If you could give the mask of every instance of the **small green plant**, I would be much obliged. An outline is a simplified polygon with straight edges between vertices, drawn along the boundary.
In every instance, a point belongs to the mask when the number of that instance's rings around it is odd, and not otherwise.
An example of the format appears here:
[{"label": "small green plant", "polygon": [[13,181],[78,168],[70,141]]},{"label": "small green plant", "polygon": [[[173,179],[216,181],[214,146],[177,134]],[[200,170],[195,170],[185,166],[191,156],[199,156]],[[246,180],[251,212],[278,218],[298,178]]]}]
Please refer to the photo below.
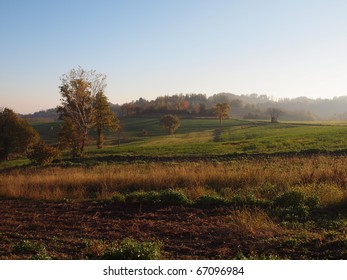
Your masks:
[{"label": "small green plant", "polygon": [[51,260],[52,258],[47,252],[47,251],[44,245],[36,242],[33,242],[29,240],[24,240],[12,246],[12,253],[17,254],[32,254],[31,260]]},{"label": "small green plant", "polygon": [[251,252],[250,254],[246,254],[246,255],[241,251],[239,252],[238,252],[234,259],[235,260],[284,260],[279,255],[271,253],[269,254],[259,254],[255,252]]},{"label": "small green plant", "polygon": [[33,242],[29,240],[24,240],[12,246],[12,253],[19,254],[35,254],[39,252],[43,247],[42,245],[35,242]]},{"label": "small green plant", "polygon": [[48,253],[46,249],[46,248],[42,247],[44,248],[42,248],[34,255],[33,255],[31,259],[34,260],[52,260],[52,258]]},{"label": "small green plant", "polygon": [[102,257],[103,259],[124,260],[155,260],[160,258],[161,252],[161,246],[162,246],[160,242],[140,242],[135,240],[131,238],[126,238],[118,244],[114,245],[110,248],[106,249]]}]

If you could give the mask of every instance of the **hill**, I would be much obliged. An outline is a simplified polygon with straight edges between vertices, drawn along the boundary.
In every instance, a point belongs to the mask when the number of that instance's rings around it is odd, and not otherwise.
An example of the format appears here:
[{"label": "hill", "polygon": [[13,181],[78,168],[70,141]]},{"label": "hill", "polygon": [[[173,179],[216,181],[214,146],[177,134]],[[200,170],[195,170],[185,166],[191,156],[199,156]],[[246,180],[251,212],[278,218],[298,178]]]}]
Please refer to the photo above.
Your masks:
[{"label": "hill", "polygon": [[[160,127],[158,118],[150,117],[123,117],[121,121],[121,130],[117,132],[110,132],[106,133],[105,149],[96,149],[95,144],[96,133],[91,133],[87,153],[91,156],[120,155],[143,156],[198,156],[235,154],[261,154],[323,152],[344,151],[347,146],[347,123],[341,122],[325,122],[321,123],[313,122],[291,122],[271,123],[263,121],[256,121],[232,119],[222,121],[222,127],[218,127],[218,121],[213,118],[182,118],[180,127],[174,135],[166,135],[166,131]],[[32,123],[33,127],[38,131],[43,139],[49,143],[53,144],[57,143],[60,122],[44,123]]]}]

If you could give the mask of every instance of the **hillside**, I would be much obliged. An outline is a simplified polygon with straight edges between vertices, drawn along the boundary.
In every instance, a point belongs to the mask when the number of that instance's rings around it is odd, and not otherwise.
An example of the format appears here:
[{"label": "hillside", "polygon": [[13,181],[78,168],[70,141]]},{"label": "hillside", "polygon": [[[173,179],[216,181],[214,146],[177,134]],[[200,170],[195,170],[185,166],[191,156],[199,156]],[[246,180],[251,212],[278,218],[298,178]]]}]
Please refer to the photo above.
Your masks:
[{"label": "hillside", "polygon": [[[218,127],[218,121],[213,118],[182,118],[180,127],[174,135],[166,135],[166,131],[160,127],[158,118],[132,117],[121,118],[121,130],[117,132],[108,132],[106,136],[105,147],[100,150],[95,148],[95,133],[91,132],[87,155],[92,156],[118,155],[139,156],[198,156],[234,154],[266,154],[311,152],[309,153],[343,151],[347,148],[347,123],[341,122],[310,123],[292,122],[271,123],[263,121],[255,121],[231,119],[222,121],[222,127]],[[59,122],[33,123],[33,127],[38,131],[43,139],[49,143],[54,144],[58,142]]]}]

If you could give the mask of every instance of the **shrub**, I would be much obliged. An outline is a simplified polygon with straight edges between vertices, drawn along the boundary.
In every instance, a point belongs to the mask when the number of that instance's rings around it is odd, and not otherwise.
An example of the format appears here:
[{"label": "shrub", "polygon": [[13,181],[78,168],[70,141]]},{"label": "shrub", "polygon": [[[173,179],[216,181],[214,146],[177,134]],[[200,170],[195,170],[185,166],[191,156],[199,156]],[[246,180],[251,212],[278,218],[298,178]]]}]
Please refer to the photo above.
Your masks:
[{"label": "shrub", "polygon": [[115,193],[111,196],[110,200],[115,203],[124,203],[125,201],[125,196],[120,193],[117,192]]},{"label": "shrub", "polygon": [[126,194],[125,201],[126,203],[141,204],[158,204],[160,200],[160,195],[158,192],[152,191],[147,192],[139,191],[137,192],[133,192],[127,195]]},{"label": "shrub", "polygon": [[310,211],[318,206],[319,200],[316,196],[305,198],[305,194],[300,191],[288,191],[277,197],[275,199],[273,203],[274,207],[278,209],[280,216],[286,219],[292,219],[303,218],[307,217],[310,213]]},{"label": "shrub", "polygon": [[167,190],[165,190],[160,193],[160,203],[166,205],[186,205],[190,203],[189,199],[188,198],[185,194],[180,191],[176,191],[171,189]]},{"label": "shrub", "polygon": [[129,193],[125,198],[125,202],[129,203],[138,204],[162,205],[185,205],[189,203],[189,200],[186,195],[179,191],[177,191],[169,189],[164,191],[158,192],[154,191],[142,192],[144,191]]},{"label": "shrub", "polygon": [[32,150],[28,153],[27,157],[35,164],[41,165],[45,165],[49,164],[55,159],[59,157],[60,157],[60,150],[47,144],[43,141],[39,141],[38,143],[33,146]]},{"label": "shrub", "polygon": [[160,258],[161,252],[161,242],[139,242],[131,238],[127,238],[120,242],[119,244],[115,245],[110,248],[106,250],[102,257],[103,259],[124,260],[155,260]]}]

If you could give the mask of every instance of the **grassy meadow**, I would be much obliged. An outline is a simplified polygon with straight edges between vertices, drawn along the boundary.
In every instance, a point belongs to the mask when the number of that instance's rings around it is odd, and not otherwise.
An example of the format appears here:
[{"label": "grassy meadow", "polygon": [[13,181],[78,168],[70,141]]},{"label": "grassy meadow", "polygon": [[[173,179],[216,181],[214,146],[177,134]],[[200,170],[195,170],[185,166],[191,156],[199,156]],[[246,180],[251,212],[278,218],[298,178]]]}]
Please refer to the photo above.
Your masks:
[{"label": "grassy meadow", "polygon": [[[264,121],[224,120],[220,128],[216,119],[181,119],[181,126],[174,135],[166,135],[156,118],[121,118],[122,131],[107,133],[105,147],[101,149],[96,149],[92,134],[85,158],[73,161],[66,152],[61,159],[48,166],[33,166],[26,158],[0,164],[0,197],[2,201],[21,201],[25,204],[36,203],[54,203],[47,209],[59,207],[78,207],[74,210],[77,214],[86,204],[90,207],[98,207],[98,214],[110,209],[128,209],[134,215],[130,218],[137,226],[129,225],[128,232],[120,236],[100,234],[84,236],[82,241],[73,239],[74,249],[58,248],[57,241],[66,242],[66,233],[44,240],[33,230],[32,235],[19,237],[41,243],[51,258],[113,258],[108,250],[134,242],[144,250],[155,247],[155,258],[264,259],[342,259],[347,258],[347,159],[345,155],[347,144],[347,123],[271,123]],[[8,239],[8,245],[0,247],[1,258],[30,258],[42,252],[32,253],[13,249],[24,245],[3,228],[0,233]],[[51,123],[32,123],[47,143],[56,144],[59,122]],[[195,244],[190,244],[191,237],[186,237],[185,218],[192,224],[200,222],[201,226],[196,225]],[[175,216],[167,224],[176,223],[170,230],[158,221],[165,220],[162,212]],[[221,232],[219,242],[215,240],[205,244],[210,231]],[[95,223],[110,219],[116,214],[108,214],[100,220],[93,217]],[[81,212],[82,218],[90,212]],[[198,251],[201,247],[206,247],[206,251]],[[230,239],[227,245],[223,238]],[[88,225],[82,230],[89,231]],[[124,211],[117,214],[122,217]]]}]

